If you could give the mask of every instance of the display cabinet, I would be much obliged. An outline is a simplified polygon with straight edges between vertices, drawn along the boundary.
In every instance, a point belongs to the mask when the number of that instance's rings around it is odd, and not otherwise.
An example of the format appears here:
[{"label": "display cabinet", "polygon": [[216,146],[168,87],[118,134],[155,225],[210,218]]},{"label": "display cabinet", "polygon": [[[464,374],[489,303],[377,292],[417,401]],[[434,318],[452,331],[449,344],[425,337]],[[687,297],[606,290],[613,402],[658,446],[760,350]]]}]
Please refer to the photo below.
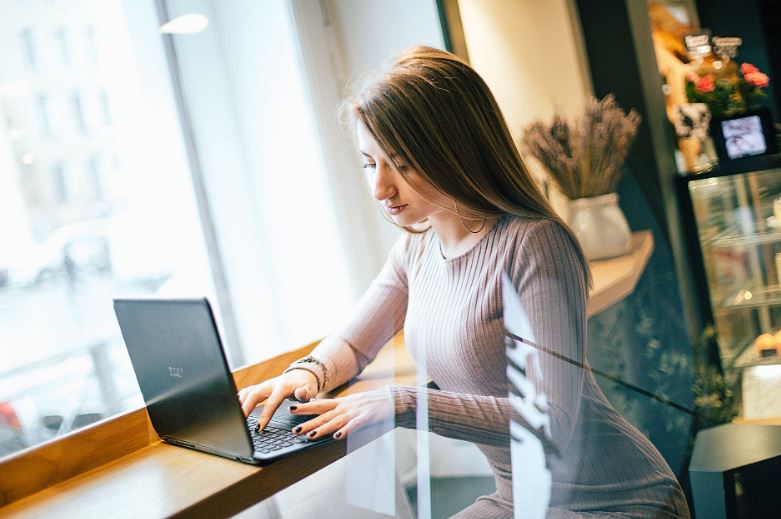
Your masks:
[{"label": "display cabinet", "polygon": [[731,164],[703,174],[684,177],[682,181],[690,222],[686,225],[697,250],[693,256],[695,276],[700,278],[701,304],[717,332],[719,357],[726,379],[732,381],[741,396],[741,417],[748,420],[781,418],[781,163],[776,156],[764,159]]}]

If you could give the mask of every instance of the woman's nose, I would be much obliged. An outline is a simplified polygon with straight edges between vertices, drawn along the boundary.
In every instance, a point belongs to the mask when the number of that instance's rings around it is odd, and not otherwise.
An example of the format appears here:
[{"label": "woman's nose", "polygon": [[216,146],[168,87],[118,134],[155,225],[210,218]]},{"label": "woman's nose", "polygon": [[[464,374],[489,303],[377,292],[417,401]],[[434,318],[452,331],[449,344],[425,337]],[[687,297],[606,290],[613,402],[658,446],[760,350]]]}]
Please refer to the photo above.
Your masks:
[{"label": "woman's nose", "polygon": [[395,195],[395,189],[393,181],[391,168],[384,164],[379,163],[376,167],[372,189],[373,189],[373,195],[376,199],[381,201],[390,198]]}]

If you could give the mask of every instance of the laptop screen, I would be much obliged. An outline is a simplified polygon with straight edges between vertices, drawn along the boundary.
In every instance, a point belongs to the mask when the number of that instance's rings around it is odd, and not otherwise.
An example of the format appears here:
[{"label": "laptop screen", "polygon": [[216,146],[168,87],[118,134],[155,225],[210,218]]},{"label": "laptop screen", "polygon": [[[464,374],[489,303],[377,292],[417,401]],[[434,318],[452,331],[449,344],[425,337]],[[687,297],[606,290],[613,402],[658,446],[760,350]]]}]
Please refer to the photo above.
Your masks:
[{"label": "laptop screen", "polygon": [[249,436],[208,300],[202,299],[115,299],[114,307],[130,358],[154,428],[160,436],[214,449],[238,457],[251,457],[252,450]]}]

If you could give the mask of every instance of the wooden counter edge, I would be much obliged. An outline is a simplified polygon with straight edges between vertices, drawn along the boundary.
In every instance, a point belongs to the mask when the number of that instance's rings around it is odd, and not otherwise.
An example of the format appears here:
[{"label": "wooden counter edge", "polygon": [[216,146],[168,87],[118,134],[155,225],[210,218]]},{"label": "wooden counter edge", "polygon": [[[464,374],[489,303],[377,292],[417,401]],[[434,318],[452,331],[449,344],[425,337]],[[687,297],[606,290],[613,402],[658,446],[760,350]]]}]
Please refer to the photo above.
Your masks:
[{"label": "wooden counter edge", "polygon": [[[172,518],[231,517],[264,500],[345,456],[347,442],[336,442],[299,453],[295,456],[281,459],[266,468],[260,468],[251,475],[236,482],[178,512],[171,515]],[[269,477],[269,471],[273,471],[273,476]]]},{"label": "wooden counter edge", "polygon": [[[95,469],[160,441],[152,426],[145,408],[129,411],[32,448],[22,451],[0,461],[0,473],[14,476],[0,478],[0,508],[52,486]],[[296,359],[308,354],[319,340],[303,347],[237,370],[232,374],[238,388],[277,374]]]}]

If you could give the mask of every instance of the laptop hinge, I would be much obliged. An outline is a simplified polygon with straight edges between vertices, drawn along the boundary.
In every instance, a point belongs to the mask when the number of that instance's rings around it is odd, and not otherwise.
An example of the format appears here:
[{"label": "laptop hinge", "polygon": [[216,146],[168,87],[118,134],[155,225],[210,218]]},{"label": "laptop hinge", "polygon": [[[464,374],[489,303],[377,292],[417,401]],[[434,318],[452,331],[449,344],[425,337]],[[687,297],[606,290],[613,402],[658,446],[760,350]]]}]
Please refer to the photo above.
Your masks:
[{"label": "laptop hinge", "polygon": [[171,444],[196,450],[198,450],[228,458],[247,461],[253,460],[252,456],[254,452],[248,457],[243,457],[239,455],[225,452],[207,446],[186,441],[166,436],[161,436],[161,439]]}]

